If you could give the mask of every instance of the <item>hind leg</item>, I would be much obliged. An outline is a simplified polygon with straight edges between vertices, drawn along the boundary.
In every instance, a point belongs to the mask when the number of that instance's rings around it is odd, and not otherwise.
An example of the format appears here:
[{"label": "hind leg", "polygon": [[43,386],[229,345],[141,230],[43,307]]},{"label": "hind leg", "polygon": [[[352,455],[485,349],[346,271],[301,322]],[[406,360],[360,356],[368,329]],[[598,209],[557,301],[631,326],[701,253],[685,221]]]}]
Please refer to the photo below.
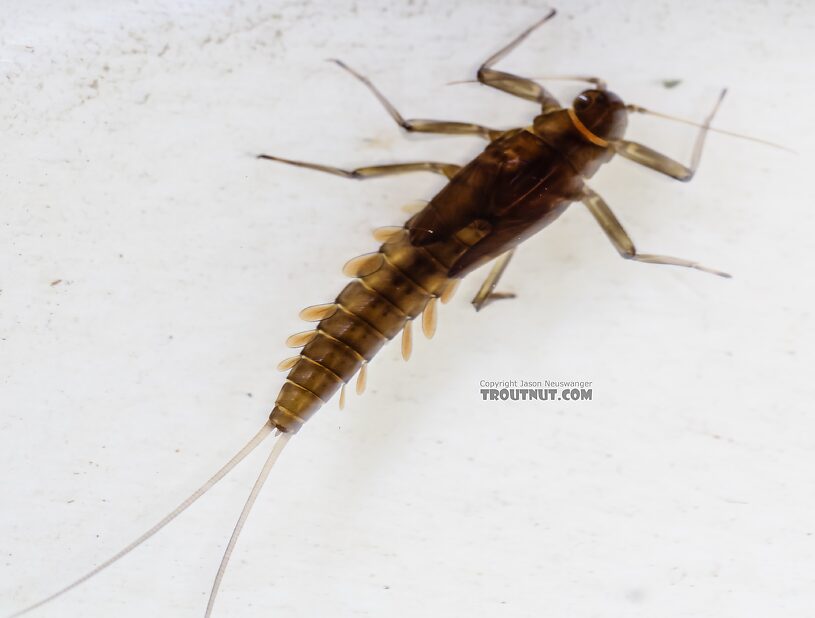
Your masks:
[{"label": "hind leg", "polygon": [[486,305],[496,300],[514,298],[516,294],[495,292],[495,288],[513,256],[516,249],[513,249],[503,254],[496,259],[491,270],[471,302],[476,311],[480,311]]}]

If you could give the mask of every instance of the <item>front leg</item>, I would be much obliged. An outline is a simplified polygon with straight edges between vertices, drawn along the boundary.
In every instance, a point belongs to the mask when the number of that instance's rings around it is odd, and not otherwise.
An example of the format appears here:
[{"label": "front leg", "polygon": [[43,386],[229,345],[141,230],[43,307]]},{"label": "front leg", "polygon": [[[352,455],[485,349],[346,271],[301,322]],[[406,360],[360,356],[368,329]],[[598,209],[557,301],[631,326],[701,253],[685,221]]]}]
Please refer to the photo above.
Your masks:
[{"label": "front leg", "polygon": [[506,45],[487,59],[479,68],[477,74],[478,81],[486,85],[508,93],[540,104],[544,113],[561,108],[556,98],[543,87],[533,80],[490,68],[506,56],[535,30],[555,16],[556,12],[553,8],[546,16],[528,28]]},{"label": "front leg", "polygon": [[396,123],[408,132],[413,132],[456,135],[471,135],[478,136],[490,141],[498,138],[504,131],[495,129],[472,123],[453,121],[418,119],[405,119],[397,109],[379,90],[368,78],[351,68],[340,60],[334,59],[332,61],[349,73],[366,86],[377,99]]},{"label": "front leg", "polygon": [[[689,166],[684,165],[644,145],[632,141],[620,140],[611,143],[616,153],[637,163],[683,182],[688,182],[693,178],[699,165],[706,137],[712,121],[727,91],[723,90],[713,109],[705,120],[698,134]],[[630,110],[635,112],[640,111],[647,113],[645,109],[635,106],[629,106]]]}]

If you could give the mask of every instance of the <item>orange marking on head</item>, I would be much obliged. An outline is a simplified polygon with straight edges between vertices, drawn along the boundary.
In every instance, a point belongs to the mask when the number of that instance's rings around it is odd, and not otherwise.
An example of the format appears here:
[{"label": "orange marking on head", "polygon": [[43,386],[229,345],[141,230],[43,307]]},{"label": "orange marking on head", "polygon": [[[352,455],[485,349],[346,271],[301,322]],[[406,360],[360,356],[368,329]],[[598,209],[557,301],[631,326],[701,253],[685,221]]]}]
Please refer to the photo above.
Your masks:
[{"label": "orange marking on head", "polygon": [[596,145],[604,148],[609,146],[609,142],[599,137],[590,131],[582,122],[578,117],[572,108],[568,108],[567,112],[576,129],[580,132],[582,136],[590,142]]}]

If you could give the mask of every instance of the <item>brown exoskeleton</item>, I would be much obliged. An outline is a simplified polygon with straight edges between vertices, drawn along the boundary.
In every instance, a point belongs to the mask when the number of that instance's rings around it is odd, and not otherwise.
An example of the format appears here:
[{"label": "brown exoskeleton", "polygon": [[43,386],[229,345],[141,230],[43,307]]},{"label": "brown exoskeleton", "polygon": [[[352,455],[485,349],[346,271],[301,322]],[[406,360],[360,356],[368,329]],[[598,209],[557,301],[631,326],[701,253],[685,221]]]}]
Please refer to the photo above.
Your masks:
[{"label": "brown exoskeleton", "polygon": [[599,168],[617,154],[676,179],[689,182],[698,167],[705,138],[724,92],[700,129],[688,167],[641,144],[623,139],[629,113],[650,113],[638,106],[627,105],[598,78],[572,77],[593,86],[577,96],[570,107],[563,107],[545,88],[532,80],[491,68],[556,12],[552,11],[485,61],[478,70],[479,82],[540,105],[540,111],[529,126],[500,130],[463,122],[404,119],[389,101],[365,78],[342,63],[336,62],[368,87],[402,128],[414,132],[481,136],[490,142],[482,153],[465,166],[427,161],[365,167],[350,171],[263,154],[258,157],[356,179],[363,179],[416,171],[429,171],[443,175],[450,181],[428,204],[401,227],[381,228],[374,236],[383,243],[378,251],[351,260],[344,269],[353,279],[331,303],[303,309],[302,318],[318,323],[313,330],[291,336],[287,343],[301,352],[279,366],[289,372],[269,418],[255,437],[201,488],[146,533],[82,578],[13,616],[19,616],[67,592],[131,551],[164,527],[212,487],[273,432],[279,436],[241,514],[214,582],[206,613],[209,617],[229,557],[257,494],[288,439],[356,374],[358,393],[365,389],[367,364],[387,341],[402,333],[402,356],[410,357],[412,322],[421,314],[423,331],[429,338],[435,332],[437,301],[445,302],[451,296],[459,279],[492,259],[496,262],[472,303],[479,309],[492,299],[503,296],[493,292],[517,245],[556,219],[572,202],[583,202],[623,257],[642,262],[689,267],[727,277],[724,273],[689,260],[661,255],[640,253],[605,201],[585,183]]},{"label": "brown exoskeleton", "polygon": [[647,110],[627,105],[598,78],[575,77],[594,85],[577,96],[571,108],[565,108],[543,87],[531,80],[491,68],[534,30],[555,15],[554,10],[480,65],[477,79],[484,84],[541,104],[541,111],[528,127],[498,130],[475,124],[429,120],[406,120],[368,79],[335,60],[373,92],[397,123],[408,131],[480,136],[490,141],[486,149],[466,166],[428,161],[366,167],[349,171],[317,164],[294,161],[264,154],[258,157],[353,178],[369,178],[414,171],[432,171],[449,177],[449,183],[401,228],[386,228],[377,236],[385,241],[378,252],[356,258],[346,265],[345,273],[356,278],[333,302],[306,310],[306,318],[320,322],[315,330],[290,337],[292,347],[305,346],[299,355],[281,363],[281,369],[291,369],[271,416],[271,423],[283,433],[294,433],[337,390],[359,372],[358,390],[364,387],[366,364],[386,341],[402,331],[404,355],[410,354],[410,321],[422,313],[425,333],[430,337],[435,329],[435,300],[447,297],[459,279],[490,260],[499,259],[473,302],[477,310],[495,296],[493,291],[516,246],[557,218],[572,202],[583,201],[623,257],[643,262],[690,267],[726,277],[730,275],[685,259],[639,252],[607,204],[584,182],[616,153],[684,182],[693,178],[711,121],[725,92],[701,127],[690,163],[687,167],[639,143],[623,140],[629,112]]}]

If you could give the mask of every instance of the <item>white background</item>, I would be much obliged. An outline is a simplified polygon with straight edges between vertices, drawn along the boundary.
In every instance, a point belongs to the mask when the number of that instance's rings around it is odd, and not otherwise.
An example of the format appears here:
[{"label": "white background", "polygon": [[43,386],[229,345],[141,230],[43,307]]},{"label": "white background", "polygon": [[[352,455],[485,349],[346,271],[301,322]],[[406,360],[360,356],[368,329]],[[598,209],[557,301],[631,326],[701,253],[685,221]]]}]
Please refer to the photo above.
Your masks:
[{"label": "white background", "polygon": [[[437,339],[419,342],[408,365],[391,344],[370,368],[370,392],[340,413],[332,402],[290,444],[246,527],[216,607],[216,616],[693,616],[810,615],[815,601],[815,421],[812,416],[813,325],[812,68],[815,11],[808,2],[563,2],[558,16],[498,67],[529,75],[597,73],[628,102],[701,120],[724,85],[731,89],[715,125],[781,142],[798,150],[798,156],[712,134],[697,179],[684,186],[620,159],[592,180],[643,250],[695,259],[735,274],[730,282],[695,271],[625,262],[580,205],[521,248],[502,285],[519,296],[475,313],[467,303],[484,273],[468,278],[455,301],[442,309]],[[345,281],[338,271],[349,257],[375,249],[370,229],[403,221],[405,203],[432,196],[443,181],[423,174],[357,183],[252,159],[259,151],[344,166],[424,159],[464,162],[483,146],[473,138],[402,135],[368,92],[325,58],[340,57],[375,80],[406,116],[478,121],[501,128],[528,124],[535,106],[476,85],[445,85],[472,76],[479,62],[548,10],[541,2],[378,2],[6,2],[0,18],[0,407],[0,552],[0,611],[16,610],[78,576],[145,529],[202,482],[262,425],[283,379],[274,366],[289,353],[281,342],[304,327],[296,317],[300,307],[333,299]],[[36,616],[200,616],[224,544],[265,453],[257,453],[159,537],[81,588],[38,612]],[[480,379],[591,379],[595,398],[587,403],[504,404],[479,400]],[[639,116],[630,122],[630,136],[687,161],[695,130]],[[581,89],[577,84],[552,83],[565,103]]]}]

